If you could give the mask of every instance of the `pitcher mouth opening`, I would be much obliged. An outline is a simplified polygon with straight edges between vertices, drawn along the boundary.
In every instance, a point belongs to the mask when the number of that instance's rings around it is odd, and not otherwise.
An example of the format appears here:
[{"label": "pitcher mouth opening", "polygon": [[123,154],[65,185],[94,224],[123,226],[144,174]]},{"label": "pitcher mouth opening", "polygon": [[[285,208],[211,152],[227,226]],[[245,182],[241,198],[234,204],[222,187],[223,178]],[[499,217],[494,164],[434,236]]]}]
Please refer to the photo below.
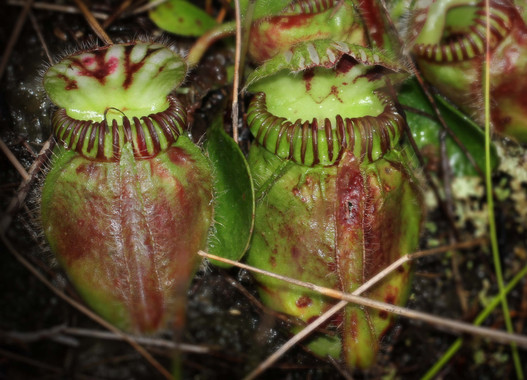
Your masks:
[{"label": "pitcher mouth opening", "polygon": [[305,121],[298,119],[293,122],[283,117],[276,116],[267,110],[266,96],[262,91],[254,96],[249,106],[247,117],[248,126],[258,142],[271,152],[284,159],[291,160],[301,165],[310,166],[318,165],[329,166],[338,162],[346,149],[362,161],[372,162],[382,157],[390,150],[396,146],[403,132],[406,121],[389,96],[381,92],[376,92],[377,96],[381,99],[384,109],[378,116],[344,117],[337,115],[333,118],[325,118],[320,121],[316,118],[311,121]]},{"label": "pitcher mouth opening", "polygon": [[63,107],[53,114],[52,125],[54,135],[58,142],[68,150],[72,150],[89,159],[104,161],[119,161],[123,147],[127,143],[131,143],[135,159],[150,159],[168,148],[177,141],[187,124],[186,110],[177,98],[168,95],[167,99],[169,104],[168,108],[160,112],[141,117],[135,117],[129,118],[123,114],[121,123],[114,119],[110,123],[106,121],[80,120],[70,117]]},{"label": "pitcher mouth opening", "polygon": [[[445,15],[445,27],[443,28],[442,35],[437,43],[418,43],[414,45],[413,51],[420,58],[428,61],[437,62],[448,62],[448,63],[465,61],[484,54],[486,50],[486,43],[487,18],[485,8],[485,3],[482,1],[474,6],[458,6],[448,9]],[[490,48],[493,49],[509,34],[512,28],[512,21],[507,9],[505,7],[494,4],[490,7],[489,28],[490,33],[489,38]],[[455,25],[449,24],[449,13],[466,11],[471,17],[470,23],[466,25]]]}]

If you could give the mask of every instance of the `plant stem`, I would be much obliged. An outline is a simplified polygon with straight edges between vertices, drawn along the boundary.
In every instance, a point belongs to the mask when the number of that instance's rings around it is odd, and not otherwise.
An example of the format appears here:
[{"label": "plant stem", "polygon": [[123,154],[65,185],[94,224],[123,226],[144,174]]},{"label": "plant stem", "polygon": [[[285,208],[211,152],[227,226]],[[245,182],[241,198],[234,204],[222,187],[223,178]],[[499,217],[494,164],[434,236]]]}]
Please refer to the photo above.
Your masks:
[{"label": "plant stem", "polygon": [[[490,238],[492,252],[495,271],[506,329],[510,333],[514,333],[504,288],[503,276],[502,272],[495,220],[492,183],[490,148],[490,44],[489,40],[490,32],[490,0],[485,0],[486,24],[486,34],[487,38],[484,71],[484,90],[485,112],[485,166],[487,197],[487,202]],[[521,364],[516,344],[511,341],[511,349],[517,376],[520,380],[524,378]]]},{"label": "plant stem", "polygon": [[197,65],[205,52],[214,42],[225,37],[230,36],[235,34],[236,30],[236,22],[227,22],[218,26],[206,33],[197,40],[191,48],[187,57],[187,62],[190,67],[193,67]]},{"label": "plant stem", "polygon": [[[473,325],[479,326],[502,301],[504,298],[517,284],[527,273],[527,265],[512,279],[504,290],[505,291],[495,296],[487,306],[476,318]],[[445,353],[421,379],[426,380],[432,379],[439,371],[453,356],[460,348],[463,341],[463,338],[458,338],[449,348]]]}]

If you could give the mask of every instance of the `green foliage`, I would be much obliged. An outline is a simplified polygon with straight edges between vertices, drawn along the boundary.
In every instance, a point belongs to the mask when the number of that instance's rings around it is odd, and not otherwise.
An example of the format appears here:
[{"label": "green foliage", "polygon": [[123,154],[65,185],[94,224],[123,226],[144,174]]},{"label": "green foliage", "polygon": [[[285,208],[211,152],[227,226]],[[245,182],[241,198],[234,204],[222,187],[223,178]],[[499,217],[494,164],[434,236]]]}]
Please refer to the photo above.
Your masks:
[{"label": "green foliage", "polygon": [[[420,150],[424,151],[431,147],[434,157],[439,157],[439,135],[442,127],[436,117],[433,109],[416,79],[411,78],[405,82],[398,93],[398,100],[404,106],[413,108],[406,110],[407,121],[413,136]],[[481,170],[485,167],[484,133],[478,125],[452,105],[440,95],[435,95],[436,103],[447,125],[471,155]],[[446,141],[447,152],[453,174],[458,176],[477,175],[476,171],[463,151],[449,135]],[[491,157],[492,169],[496,168],[499,163],[499,159],[494,145],[491,144]]]},{"label": "green foliage", "polygon": [[[214,169],[215,183],[215,214],[212,234],[209,238],[208,252],[212,254],[233,260],[240,260],[247,249],[250,241],[254,222],[255,203],[252,179],[246,160],[238,145],[234,141],[223,129],[221,123],[221,116],[213,124],[207,132],[207,140],[204,146]],[[224,263],[212,260],[212,263],[221,267],[229,267]]]},{"label": "green foliage", "polygon": [[149,12],[150,19],[160,28],[171,33],[183,36],[196,37],[202,35],[213,28],[217,25],[216,21],[208,14],[203,10],[189,2],[184,0],[170,0],[156,7]]}]

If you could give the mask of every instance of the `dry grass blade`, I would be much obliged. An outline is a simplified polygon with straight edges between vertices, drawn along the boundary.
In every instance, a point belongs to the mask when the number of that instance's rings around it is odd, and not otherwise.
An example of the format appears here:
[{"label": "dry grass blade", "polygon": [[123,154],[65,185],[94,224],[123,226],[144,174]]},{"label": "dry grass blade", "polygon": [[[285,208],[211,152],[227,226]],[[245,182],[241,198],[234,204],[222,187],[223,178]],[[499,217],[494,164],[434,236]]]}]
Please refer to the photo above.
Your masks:
[{"label": "dry grass blade", "polygon": [[[386,311],[409,318],[429,323],[459,333],[467,333],[484,337],[503,343],[514,342],[523,348],[527,348],[527,337],[520,335],[474,326],[470,324],[436,316],[381,302],[358,296],[374,285],[392,271],[409,260],[441,252],[437,249],[429,251],[423,251],[402,257],[350,294],[289,278],[229,260],[200,251],[201,256],[225,262],[247,270],[270,276],[320,293],[324,295],[342,300],[321,316],[315,321],[295,336],[248,375],[246,379],[251,379],[255,377],[277,360],[289,349],[310,333],[322,323],[345,306],[349,302]],[[479,244],[483,241],[479,239],[474,241],[447,247],[442,250],[467,248],[475,244]]]},{"label": "dry grass blade", "polygon": [[[78,14],[82,12],[76,7],[64,5],[55,4],[43,2],[33,2],[32,7],[34,9],[39,9],[52,11],[73,14]],[[25,2],[21,0],[8,0],[8,4],[14,6],[25,6]],[[107,14],[99,12],[92,12],[93,16],[98,19],[104,20],[108,18]]]},{"label": "dry grass blade", "polygon": [[0,238],[10,253],[27,269],[56,295],[87,316],[112,332],[120,336],[127,342],[167,379],[172,379],[171,375],[157,360],[133,339],[119,330],[114,326],[95,314],[82,304],[74,300],[58,289],[52,284],[38,271],[15,249],[7,238],[4,233],[0,233]]},{"label": "dry grass blade", "polygon": [[49,64],[53,64],[53,60],[50,53],[46,43],[42,35],[41,29],[40,28],[35,17],[31,11],[29,15],[30,20],[35,31],[37,35],[48,60]]},{"label": "dry grass blade", "polygon": [[251,380],[257,377],[278,360],[290,349],[314,331],[321,325],[346,306],[348,302],[343,300],[336,304],[301,331],[295,335],[281,347],[260,364],[249,374],[243,380]]},{"label": "dry grass blade", "polygon": [[134,0],[124,0],[121,4],[105,21],[102,26],[103,29],[107,29],[114,21],[120,17],[122,13],[126,11],[131,5],[133,1]]},{"label": "dry grass blade", "polygon": [[4,234],[11,222],[12,215],[24,204],[24,201],[30,189],[31,184],[42,166],[47,159],[50,152],[54,145],[54,139],[50,138],[43,145],[41,150],[31,166],[28,173],[29,177],[23,180],[18,189],[16,194],[9,204],[5,213],[0,221],[0,234]]},{"label": "dry grass blade", "polygon": [[72,347],[78,347],[79,343],[76,339],[63,335],[62,332],[65,326],[61,325],[46,329],[37,331],[26,332],[10,331],[0,331],[0,339],[4,342],[12,342],[25,344],[45,340],[50,340]]},{"label": "dry grass blade", "polygon": [[0,139],[0,150],[2,151],[22,177],[24,181],[25,181],[29,180],[30,176],[29,175],[25,169],[19,161],[2,139]]},{"label": "dry grass blade", "polygon": [[120,334],[116,334],[111,332],[77,328],[71,328],[65,327],[60,330],[60,332],[71,335],[82,337],[88,337],[109,340],[126,340],[125,336],[135,341],[139,344],[164,348],[172,350],[177,349],[181,351],[199,354],[209,354],[214,350],[210,347],[200,346],[182,343],[176,343],[172,341],[163,339],[157,339],[145,337],[132,337],[122,333]]},{"label": "dry grass blade", "polygon": [[79,347],[78,341],[69,336],[93,338],[107,340],[120,341],[124,341],[126,336],[140,344],[144,345],[172,350],[177,348],[181,351],[198,354],[209,354],[214,351],[212,347],[201,346],[182,343],[176,343],[170,340],[137,336],[130,336],[124,333],[120,335],[111,332],[89,329],[69,327],[62,325],[42,330],[29,332],[5,332],[0,330],[0,339],[4,342],[12,341],[25,344],[42,340],[52,340],[74,347]]},{"label": "dry grass blade", "polygon": [[[450,246],[440,247],[428,250],[420,251],[410,254],[405,255],[385,268],[355,290],[352,294],[359,294],[364,292],[381,280],[400,266],[409,261],[419,258],[445,252],[452,249],[466,249],[483,244],[487,240],[484,238],[480,238],[469,241],[454,244]],[[203,251],[198,251],[199,255],[207,258],[217,260],[249,271],[266,275],[300,286],[308,288],[313,291],[320,293],[333,298],[344,299],[348,294],[340,291],[323,287],[270,272],[235,261],[207,253]],[[357,302],[361,304],[362,301]]]},{"label": "dry grass blade", "polygon": [[83,14],[91,28],[98,37],[102,39],[105,44],[113,44],[113,42],[87,7],[82,0],[74,0],[77,5]]},{"label": "dry grass blade", "polygon": [[159,0],[155,1],[151,1],[146,4],[143,6],[136,8],[133,12],[133,14],[138,14],[143,13],[160,5],[168,1],[169,0]]},{"label": "dry grass blade", "polygon": [[[485,0],[486,34],[484,74],[484,95],[485,117],[485,152],[486,174],[485,178],[486,188],[488,221],[491,247],[493,257],[494,271],[500,294],[504,294],[505,287],[501,262],[502,258],[498,242],[498,233],[496,223],[496,218],[494,212],[494,190],[492,184],[492,180],[490,156],[490,146],[491,132],[490,128],[491,120],[491,85],[490,81],[491,63],[491,44],[490,40],[491,36],[490,25],[490,0]],[[515,342],[511,342],[511,348],[513,360],[515,365],[516,375],[519,380],[523,380],[523,366]],[[501,300],[502,311],[507,331],[511,333],[514,331],[507,299],[505,295]]]}]

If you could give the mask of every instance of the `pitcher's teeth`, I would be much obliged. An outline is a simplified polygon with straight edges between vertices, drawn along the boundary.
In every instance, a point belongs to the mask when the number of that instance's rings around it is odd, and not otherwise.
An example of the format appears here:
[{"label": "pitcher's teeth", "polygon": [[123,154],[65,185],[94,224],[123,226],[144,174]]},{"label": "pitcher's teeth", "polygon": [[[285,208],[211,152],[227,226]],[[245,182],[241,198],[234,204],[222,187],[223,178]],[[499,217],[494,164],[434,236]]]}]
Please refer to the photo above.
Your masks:
[{"label": "pitcher's teeth", "polygon": [[52,120],[53,130],[56,139],[68,149],[73,150],[87,158],[108,161],[117,161],[120,157],[120,153],[124,143],[130,142],[133,146],[134,156],[138,158],[152,158],[173,144],[179,137],[185,128],[186,124],[186,113],[178,98],[168,96],[169,107],[164,111],[139,118],[135,117],[130,118],[123,116],[120,124],[114,119],[109,127],[106,120],[99,122],[88,120],[77,120],[67,115],[65,108],[58,110],[54,115]]},{"label": "pitcher's teeth", "polygon": [[[474,58],[485,53],[486,25],[486,15],[481,3],[477,6],[480,8],[476,13],[476,17],[469,31],[457,40],[448,43],[428,44],[415,44],[414,51],[420,58],[437,62],[458,62]],[[491,48],[493,48],[508,35],[512,27],[511,19],[506,12],[498,7],[491,8],[489,29],[490,27],[490,34]]]},{"label": "pitcher's teeth", "polygon": [[296,0],[286,7],[282,13],[282,15],[288,15],[309,14],[320,13],[328,9],[333,7],[335,4],[335,0]]},{"label": "pitcher's teeth", "polygon": [[326,165],[331,165],[340,160],[344,151],[348,150],[361,160],[371,162],[380,158],[396,145],[402,133],[405,123],[404,119],[395,106],[385,94],[378,94],[384,105],[384,111],[379,116],[366,116],[354,118],[344,118],[340,115],[336,115],[335,119],[325,118],[320,122],[315,118],[311,121],[303,121],[299,118],[294,122],[271,114],[267,109],[265,93],[257,93],[250,104],[247,119],[249,127],[258,142],[270,151],[282,158],[292,160],[302,165],[311,166],[319,164]]}]

